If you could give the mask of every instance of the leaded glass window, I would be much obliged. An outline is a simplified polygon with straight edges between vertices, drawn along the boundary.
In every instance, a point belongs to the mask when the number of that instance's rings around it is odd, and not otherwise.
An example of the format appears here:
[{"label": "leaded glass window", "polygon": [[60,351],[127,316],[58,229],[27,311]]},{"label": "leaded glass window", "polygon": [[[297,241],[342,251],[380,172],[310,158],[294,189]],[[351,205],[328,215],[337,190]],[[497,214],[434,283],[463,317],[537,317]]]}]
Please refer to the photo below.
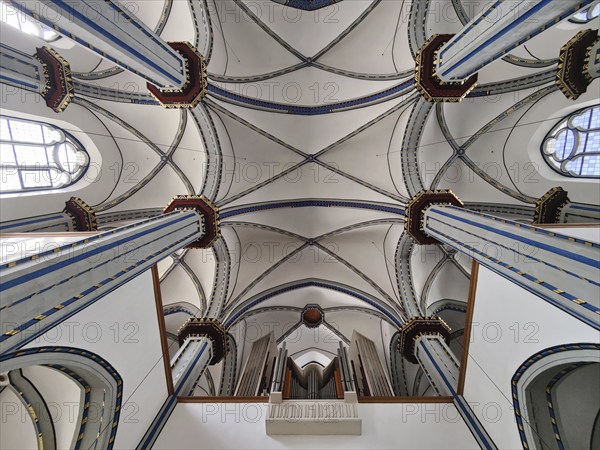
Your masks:
[{"label": "leaded glass window", "polygon": [[89,155],[77,140],[64,130],[53,125],[46,123],[4,116],[0,116],[0,192],[5,193],[29,191],[59,189],[70,185],[77,181],[85,172],[89,165]]},{"label": "leaded glass window", "polygon": [[548,164],[555,170],[565,176],[588,178],[600,178],[600,104],[577,111],[560,121],[546,137],[542,146],[542,152]]},{"label": "leaded glass window", "polygon": [[51,42],[57,40],[61,37],[58,33],[26,15],[18,10],[15,6],[5,2],[6,1],[0,1],[0,21],[9,25],[26,33],[40,38],[48,42]]},{"label": "leaded glass window", "polygon": [[576,23],[587,23],[599,17],[600,15],[600,3],[597,3],[573,15],[569,20]]}]

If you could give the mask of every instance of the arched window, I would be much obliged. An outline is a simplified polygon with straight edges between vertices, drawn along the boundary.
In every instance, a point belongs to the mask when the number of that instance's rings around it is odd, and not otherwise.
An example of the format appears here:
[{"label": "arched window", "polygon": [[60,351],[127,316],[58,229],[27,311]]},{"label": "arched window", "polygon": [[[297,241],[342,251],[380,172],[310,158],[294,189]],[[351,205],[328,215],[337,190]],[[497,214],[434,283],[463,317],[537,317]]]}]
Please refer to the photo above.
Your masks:
[{"label": "arched window", "polygon": [[585,9],[575,14],[569,19],[571,22],[578,23],[582,24],[587,23],[600,16],[600,3],[596,3]]},{"label": "arched window", "polygon": [[596,448],[600,440],[600,386],[597,382],[600,372],[600,344],[584,342],[560,345],[544,349],[526,359],[516,371],[511,380],[511,390],[516,422],[523,448],[532,449],[555,450]]},{"label": "arched window", "polygon": [[47,42],[52,42],[62,38],[59,34],[53,30],[43,25],[39,22],[20,12],[14,5],[8,4],[4,1],[0,1],[0,21],[9,25],[26,33],[37,37]]},{"label": "arched window", "polygon": [[542,152],[547,163],[556,171],[565,176],[585,178],[600,178],[600,105],[595,105],[575,112],[560,121],[546,137],[542,146]]},{"label": "arched window", "polygon": [[85,172],[89,165],[89,156],[85,150],[75,138],[63,130],[50,124],[10,117],[0,116],[0,192],[5,193],[20,192],[38,190],[50,190],[66,187],[76,182]]}]

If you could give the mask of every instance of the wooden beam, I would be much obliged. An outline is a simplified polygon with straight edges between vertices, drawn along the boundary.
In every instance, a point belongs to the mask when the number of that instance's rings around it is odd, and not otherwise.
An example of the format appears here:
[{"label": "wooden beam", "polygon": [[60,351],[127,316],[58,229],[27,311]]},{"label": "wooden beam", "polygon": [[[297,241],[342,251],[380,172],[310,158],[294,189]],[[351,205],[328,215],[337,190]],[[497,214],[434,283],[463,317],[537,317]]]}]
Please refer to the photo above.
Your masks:
[{"label": "wooden beam", "polygon": [[163,360],[168,394],[173,396],[174,392],[174,388],[171,368],[170,363],[169,349],[167,341],[166,325],[164,319],[162,298],[158,270],[157,265],[153,265],[151,269],[153,281],[156,309],[163,356]]},{"label": "wooden beam", "polygon": [[477,261],[473,260],[472,263],[470,282],[467,305],[467,310],[465,320],[463,351],[462,358],[459,370],[459,377],[457,391],[458,395],[463,395],[468,357],[469,348],[474,310],[477,286],[479,265]]}]

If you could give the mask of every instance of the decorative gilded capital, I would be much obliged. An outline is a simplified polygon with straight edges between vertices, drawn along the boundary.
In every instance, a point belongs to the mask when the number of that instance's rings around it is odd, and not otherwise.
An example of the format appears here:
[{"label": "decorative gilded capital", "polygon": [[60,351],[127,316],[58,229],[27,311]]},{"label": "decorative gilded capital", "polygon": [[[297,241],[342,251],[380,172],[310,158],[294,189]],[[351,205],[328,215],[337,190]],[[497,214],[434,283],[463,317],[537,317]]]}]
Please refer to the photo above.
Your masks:
[{"label": "decorative gilded capital", "polygon": [[437,34],[431,36],[417,52],[416,57],[416,65],[415,80],[417,89],[428,102],[461,102],[477,85],[478,75],[476,74],[467,79],[460,82],[447,82],[440,79],[437,74],[438,60],[438,55],[441,47],[451,39],[454,35],[450,34]]},{"label": "decorative gilded capital", "polygon": [[72,76],[69,63],[54,50],[48,47],[38,48],[35,56],[42,64],[46,81],[45,87],[41,93],[48,107],[52,108],[55,112],[60,113],[69,105],[74,95],[74,89],[72,80]]},{"label": "decorative gilded capital", "polygon": [[427,235],[424,229],[424,215],[427,208],[433,205],[450,205],[460,207],[465,207],[462,202],[451,190],[422,190],[407,203],[405,210],[405,216],[404,231],[414,239],[418,244],[425,245],[438,244],[437,240]]},{"label": "decorative gilded capital", "polygon": [[159,88],[147,82],[147,88],[153,97],[155,97],[164,108],[194,108],[202,99],[206,95],[208,87],[208,81],[206,63],[204,57],[188,42],[169,42],[168,44],[182,56],[185,62],[186,82],[182,87],[177,89],[171,88]]},{"label": "decorative gilded capital", "polygon": [[195,211],[202,216],[204,225],[204,234],[202,238],[189,244],[187,248],[209,248],[215,240],[220,236],[219,219],[219,211],[217,206],[211,201],[202,195],[197,196],[193,195],[181,195],[172,199],[164,210],[164,214],[177,210],[182,211],[187,210],[191,210]]},{"label": "decorative gilded capital", "polygon": [[599,39],[598,30],[587,29],[581,31],[577,34],[562,47],[560,52],[556,80],[556,84],[568,99],[574,100],[586,92],[593,79],[588,70],[591,56],[592,50]]},{"label": "decorative gilded capital", "polygon": [[70,218],[76,231],[97,231],[98,225],[96,215],[92,207],[90,206],[81,199],[76,197],[71,197],[65,204],[65,209],[62,211],[67,214]]},{"label": "decorative gilded capital", "polygon": [[206,337],[212,341],[212,352],[213,356],[210,365],[214,365],[221,361],[227,353],[229,342],[227,336],[227,329],[218,320],[211,318],[189,318],[178,331],[178,337],[179,345],[182,346],[186,338],[193,337]]},{"label": "decorative gilded capital", "polygon": [[559,223],[562,208],[569,203],[568,192],[564,191],[562,187],[554,187],[536,201],[534,212],[533,224],[552,224]]},{"label": "decorative gilded capital", "polygon": [[438,336],[449,343],[451,329],[440,317],[414,317],[405,323],[399,331],[400,335],[398,342],[398,350],[408,361],[417,364],[415,344],[418,337],[426,335],[434,336]]}]

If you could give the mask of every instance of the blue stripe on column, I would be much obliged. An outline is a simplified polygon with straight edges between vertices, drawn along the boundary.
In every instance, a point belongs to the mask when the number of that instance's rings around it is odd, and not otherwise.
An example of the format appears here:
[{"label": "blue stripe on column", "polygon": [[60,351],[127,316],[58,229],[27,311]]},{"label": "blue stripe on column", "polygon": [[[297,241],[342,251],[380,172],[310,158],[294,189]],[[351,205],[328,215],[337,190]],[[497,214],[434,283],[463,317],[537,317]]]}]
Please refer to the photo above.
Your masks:
[{"label": "blue stripe on column", "polygon": [[[102,298],[143,273],[147,267],[141,270],[136,274],[111,285],[110,288],[95,298],[87,299],[79,306],[63,316],[61,322],[69,318]],[[18,342],[8,349],[4,350],[1,354],[15,350],[30,342],[43,334],[48,330],[59,324],[60,322],[49,322],[47,325],[37,328],[35,332],[28,333],[27,337],[22,339]],[[136,262],[126,269],[121,271],[116,274],[116,279],[128,273],[132,270],[142,268],[141,264],[146,263],[160,253],[172,248],[174,252],[180,243],[193,236],[191,233],[190,235],[176,242],[168,248],[159,251],[142,260]],[[14,328],[21,332],[35,325],[39,325],[41,322],[35,319],[31,319],[26,322]],[[60,303],[66,307],[81,299],[77,297],[72,297]],[[59,311],[64,312],[64,308],[59,310],[54,307],[42,313],[42,315],[49,316]],[[87,295],[100,288],[94,285],[81,294]],[[0,342],[3,342],[14,336],[4,334],[0,336]],[[108,278],[101,282],[103,288],[108,283],[115,280]],[[18,303],[33,297],[29,296],[19,301]],[[101,265],[106,264],[111,261],[107,261]]]},{"label": "blue stripe on column", "polygon": [[489,15],[497,6],[501,4],[503,0],[498,0],[491,5],[477,18],[475,18],[464,27],[454,38],[445,45],[443,47],[440,52],[439,59],[441,61],[443,61],[443,54],[451,48],[461,41],[462,37]]},{"label": "blue stripe on column", "polygon": [[[0,55],[4,57],[5,61],[10,60],[17,61],[22,66],[30,66],[35,72],[35,80],[40,81],[39,71],[39,67],[35,64],[28,61],[24,61],[16,57],[6,54],[2,54],[0,51]],[[0,68],[10,72],[16,73],[24,76],[31,79],[31,75],[25,72],[20,71],[15,67],[9,67],[1,64]]]},{"label": "blue stripe on column", "polygon": [[[537,247],[556,254],[579,262],[597,269],[600,269],[600,261],[590,258],[550,245],[529,239],[513,233],[508,232],[464,218],[459,217],[439,209],[435,209],[434,212],[439,214],[476,227],[497,234]],[[506,222],[510,225],[512,223]]]},{"label": "blue stripe on column", "polygon": [[13,228],[17,226],[21,226],[48,221],[58,219],[64,219],[64,215],[55,215],[57,216],[53,216],[36,219],[23,222],[19,222],[15,221],[11,223],[3,225],[0,225],[0,230],[2,230],[8,228]]},{"label": "blue stripe on column", "polygon": [[[477,46],[477,48],[468,54],[452,66],[444,70],[441,74],[442,76],[446,74],[462,64],[467,60],[491,44],[496,41],[528,19],[533,15],[538,12],[552,2],[552,0],[542,0],[537,5],[531,8],[528,12],[524,14],[494,35],[483,43]],[[439,53],[443,54],[443,51]]]},{"label": "blue stripe on column", "polygon": [[[53,3],[62,8],[74,17],[77,18],[99,33],[107,38],[111,41],[134,55],[173,82],[175,86],[180,85],[182,81],[171,75],[151,59],[145,56],[125,43],[125,42],[109,33],[103,28],[87,18],[87,17],[77,11],[71,6],[61,0],[53,0]],[[45,18],[39,16],[38,20],[51,29],[56,29],[54,25]],[[14,5],[24,13],[31,16],[34,12],[16,3]],[[68,36],[71,35],[61,28],[61,33]],[[121,65],[124,65],[123,62],[117,62]]]},{"label": "blue stripe on column", "polygon": [[[525,254],[505,245],[494,243],[497,246],[515,254],[523,257],[525,261],[530,260],[536,263],[542,264],[554,270],[562,271],[567,274],[576,278],[580,278],[585,281],[600,287],[600,283],[590,279],[583,277],[576,273],[557,266],[546,261],[536,258],[532,255]],[[486,241],[486,238],[475,233],[467,231],[461,228],[442,221],[435,217],[429,217],[427,225],[430,230],[440,234],[445,235],[440,230],[436,230],[431,224],[431,222],[436,222],[464,233],[482,241]],[[487,259],[500,264],[504,266],[502,267],[508,268],[507,264],[493,257],[490,254],[482,251],[478,251],[479,254],[484,255]],[[535,282],[538,279],[525,272],[523,276]],[[470,246],[465,243],[465,247],[469,248]],[[552,286],[550,289],[554,290],[556,288]],[[540,284],[544,285],[544,281]],[[576,300],[576,297],[571,298]]]},{"label": "blue stripe on column", "polygon": [[600,212],[600,207],[587,207],[573,204],[569,204],[568,207],[570,209],[575,209],[587,211],[596,212]]},{"label": "blue stripe on column", "polygon": [[[434,365],[438,373],[448,388],[455,400],[458,395],[452,385],[443,372],[430,352],[421,340],[418,345],[424,350],[428,357],[430,362]],[[470,417],[470,421],[473,426],[473,429],[482,442],[486,441],[485,435],[483,434],[481,430],[472,420]],[[462,404],[460,408],[464,408]],[[485,447],[488,448],[493,448],[491,447]]]},{"label": "blue stripe on column", "polygon": [[80,261],[94,256],[123,244],[142,237],[188,219],[192,217],[195,213],[191,213],[167,223],[153,227],[147,230],[119,240],[84,253],[75,257],[66,259],[51,266],[34,271],[0,284],[0,292],[5,291],[16,286],[34,279],[40,276],[46,275],[57,270],[68,266]]},{"label": "blue stripe on column", "polygon": [[4,82],[4,80],[6,80],[10,83],[4,83],[7,84],[15,84],[19,87],[23,86],[31,88],[33,90],[38,90],[40,86],[32,84],[6,76],[7,75],[0,75],[0,81]]},{"label": "blue stripe on column", "polygon": [[209,342],[205,341],[202,346],[200,350],[194,359],[192,363],[188,365],[188,368],[185,375],[178,383],[176,388],[175,389],[175,395],[178,395],[180,390],[185,383],[189,377],[191,373],[191,369],[196,365],[206,349],[206,348]]},{"label": "blue stripe on column", "polygon": [[164,403],[152,423],[150,428],[144,436],[136,448],[143,450],[150,449],[154,444],[172,412],[177,404],[177,397],[174,395],[170,395]]},{"label": "blue stripe on column", "polygon": [[[149,242],[135,248],[128,252],[106,260],[101,263],[94,266],[88,266],[87,270],[71,275],[70,279],[65,279],[53,285],[43,288],[34,294],[28,294],[27,296],[12,302],[8,307],[13,307],[31,298],[35,295],[39,295],[57,286],[66,282],[72,278],[78,277],[104,266],[121,257],[130,256],[135,252],[153,243]],[[128,267],[116,273],[116,278],[124,274],[161,253],[186,241],[195,235],[195,231],[190,234],[168,246],[150,255],[145,258],[134,263]],[[102,286],[114,281],[111,277],[100,281]],[[86,295],[98,287],[94,286],[79,294]],[[66,306],[78,298],[75,297],[62,303],[63,306]],[[47,316],[57,311],[53,308],[42,314]],[[172,231],[178,232],[188,227],[187,225]],[[0,335],[0,342],[2,338]]]},{"label": "blue stripe on column", "polygon": [[[116,229],[99,233],[92,236],[89,236],[83,239],[89,243],[101,240],[103,238],[122,231],[129,230],[144,224],[155,222],[160,219],[166,217],[177,215],[179,211],[176,211],[160,216],[153,217],[120,227]],[[66,250],[72,250],[72,243],[69,243],[50,250],[42,252],[36,255],[37,258],[41,258],[59,252]],[[11,267],[15,265],[23,264],[31,261],[31,257],[27,257],[11,262],[11,265],[7,264],[0,264],[0,269],[3,269]]]},{"label": "blue stripe on column", "polygon": [[456,395],[454,398],[454,403],[472,432],[474,433],[478,443],[486,449],[491,450],[498,449],[485,430],[464,398],[460,395]]},{"label": "blue stripe on column", "polygon": [[457,394],[454,388],[450,382],[446,377],[439,366],[436,362],[431,354],[427,348],[423,343],[423,341],[420,341],[419,344],[423,349],[426,353],[428,355],[429,359],[432,363],[448,388],[452,396],[456,396]]},{"label": "blue stripe on column", "polygon": [[[600,324],[598,320],[595,321],[584,316],[574,309],[571,303],[565,304],[561,303],[550,297],[542,291],[536,289],[522,282],[517,278],[510,278],[505,274],[499,270],[498,265],[517,274],[517,269],[513,267],[509,268],[507,264],[493,258],[487,259],[483,256],[481,252],[450,237],[439,231],[434,232],[443,236],[451,242],[446,242],[447,245],[461,252],[465,247],[476,255],[474,259],[478,260],[481,264],[500,276],[507,278],[514,283],[558,308],[564,311],[570,315],[600,331]],[[567,300],[572,301],[577,298],[565,292],[556,295],[559,295]],[[592,306],[592,308],[585,308],[595,312],[599,309]],[[580,307],[586,307],[588,304],[579,305],[572,303]],[[556,289],[552,286],[549,286],[548,289]],[[532,281],[529,277],[528,281]]]}]

